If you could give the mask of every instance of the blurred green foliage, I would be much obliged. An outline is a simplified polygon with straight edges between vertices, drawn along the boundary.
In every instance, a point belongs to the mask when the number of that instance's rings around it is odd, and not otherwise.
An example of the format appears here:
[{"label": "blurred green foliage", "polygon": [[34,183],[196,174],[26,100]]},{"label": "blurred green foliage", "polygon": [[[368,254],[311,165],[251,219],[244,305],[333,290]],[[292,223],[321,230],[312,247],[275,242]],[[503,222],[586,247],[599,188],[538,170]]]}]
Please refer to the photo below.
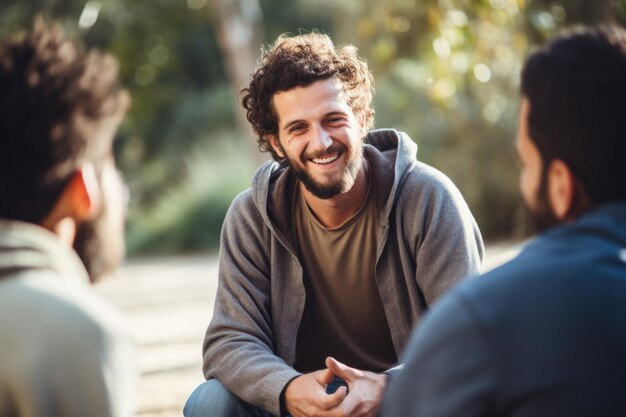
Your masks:
[{"label": "blurred green foliage", "polygon": [[[563,28],[577,24],[626,21],[626,0],[387,0],[231,0],[261,9],[260,33],[265,33],[265,39],[253,39],[257,54],[262,43],[271,43],[281,32],[297,33],[314,29],[330,34],[337,44],[354,43],[368,61],[376,80],[376,126],[405,130],[419,145],[418,158],[440,169],[452,178],[467,200],[486,238],[509,237],[523,229],[517,186],[517,173],[513,144],[517,120],[519,71],[529,50]],[[133,197],[127,239],[132,253],[192,251],[216,247],[222,219],[232,198],[246,187],[257,163],[249,151],[255,146],[248,133],[237,128],[236,101],[224,61],[225,52],[216,30],[219,18],[212,0],[117,0],[97,1],[59,0],[19,1],[0,2],[0,36],[28,28],[37,12],[60,22],[68,32],[83,39],[87,46],[103,48],[119,58],[123,84],[130,90],[134,104],[115,144],[118,162],[126,176]]]}]

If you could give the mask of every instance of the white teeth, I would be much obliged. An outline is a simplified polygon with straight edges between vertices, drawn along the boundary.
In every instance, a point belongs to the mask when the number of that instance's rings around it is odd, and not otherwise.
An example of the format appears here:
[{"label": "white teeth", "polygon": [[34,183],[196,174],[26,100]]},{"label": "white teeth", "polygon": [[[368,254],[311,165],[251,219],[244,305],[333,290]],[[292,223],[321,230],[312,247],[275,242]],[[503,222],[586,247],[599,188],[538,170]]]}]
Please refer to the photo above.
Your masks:
[{"label": "white teeth", "polygon": [[339,158],[339,154],[337,154],[324,158],[315,158],[311,159],[311,161],[317,164],[327,164],[332,162]]}]

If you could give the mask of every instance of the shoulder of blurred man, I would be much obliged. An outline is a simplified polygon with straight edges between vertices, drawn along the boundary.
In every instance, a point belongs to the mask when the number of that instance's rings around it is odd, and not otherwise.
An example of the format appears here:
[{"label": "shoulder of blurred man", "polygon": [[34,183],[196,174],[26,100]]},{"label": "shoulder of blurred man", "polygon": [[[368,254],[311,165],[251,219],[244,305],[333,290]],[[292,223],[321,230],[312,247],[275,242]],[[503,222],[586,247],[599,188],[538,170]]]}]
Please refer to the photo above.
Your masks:
[{"label": "shoulder of blurred man", "polygon": [[0,409],[11,414],[10,406],[19,409],[27,407],[39,413],[46,414],[49,399],[68,408],[68,416],[88,415],[90,410],[102,410],[102,415],[127,416],[132,414],[135,381],[134,348],[127,326],[119,312],[91,288],[85,269],[75,252],[62,244],[54,234],[39,226],[22,222],[0,220],[0,330],[3,336],[0,340],[0,383],[5,391],[12,393],[9,397],[0,396]]},{"label": "shoulder of blurred man", "polygon": [[[506,406],[518,401],[521,415],[547,415],[542,413],[564,410],[580,400],[583,405],[598,406],[586,401],[585,391],[592,398],[601,400],[615,393],[613,388],[625,368],[614,361],[622,358],[621,346],[626,342],[626,213],[626,203],[604,205],[591,211],[573,222],[554,227],[530,242],[515,259],[483,275],[468,280],[442,298],[426,318],[414,336],[405,355],[406,367],[392,384],[386,402],[387,416],[398,416],[418,410],[426,415],[449,416],[464,410]],[[552,392],[552,401],[542,396],[533,388],[539,385]],[[608,401],[607,406],[616,405]]]}]

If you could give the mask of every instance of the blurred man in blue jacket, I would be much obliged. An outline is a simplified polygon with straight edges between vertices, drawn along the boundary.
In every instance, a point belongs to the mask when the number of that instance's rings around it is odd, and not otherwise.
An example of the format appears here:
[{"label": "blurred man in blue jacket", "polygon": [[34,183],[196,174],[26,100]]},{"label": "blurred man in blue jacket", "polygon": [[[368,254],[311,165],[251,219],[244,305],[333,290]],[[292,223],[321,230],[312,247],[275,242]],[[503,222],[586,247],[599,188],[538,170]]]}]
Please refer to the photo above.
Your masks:
[{"label": "blurred man in blue jacket", "polygon": [[403,361],[407,364],[402,373],[391,381],[383,407],[383,417],[512,416],[623,416],[626,412],[626,397],[624,393],[626,333],[626,130],[623,120],[626,110],[626,30],[613,27],[571,32],[558,37],[530,57],[523,70],[521,84],[522,95],[517,148],[522,167],[520,186],[523,197],[543,234],[529,244],[515,260],[458,288],[436,306],[414,336]]}]

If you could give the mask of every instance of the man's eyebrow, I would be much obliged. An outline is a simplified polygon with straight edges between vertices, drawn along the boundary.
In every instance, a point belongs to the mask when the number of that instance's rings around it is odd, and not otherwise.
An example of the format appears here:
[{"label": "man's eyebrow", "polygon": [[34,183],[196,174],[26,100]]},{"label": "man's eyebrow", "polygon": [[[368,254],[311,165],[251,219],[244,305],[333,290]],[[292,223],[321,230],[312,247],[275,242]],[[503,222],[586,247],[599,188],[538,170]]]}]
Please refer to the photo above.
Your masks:
[{"label": "man's eyebrow", "polygon": [[294,120],[282,126],[282,129],[285,130],[289,128],[289,127],[299,123],[305,123],[305,121],[301,119],[296,119],[298,120]]},{"label": "man's eyebrow", "polygon": [[348,113],[345,112],[340,110],[334,110],[336,111],[332,111],[325,114],[324,117],[327,117],[336,115],[347,116]]}]

